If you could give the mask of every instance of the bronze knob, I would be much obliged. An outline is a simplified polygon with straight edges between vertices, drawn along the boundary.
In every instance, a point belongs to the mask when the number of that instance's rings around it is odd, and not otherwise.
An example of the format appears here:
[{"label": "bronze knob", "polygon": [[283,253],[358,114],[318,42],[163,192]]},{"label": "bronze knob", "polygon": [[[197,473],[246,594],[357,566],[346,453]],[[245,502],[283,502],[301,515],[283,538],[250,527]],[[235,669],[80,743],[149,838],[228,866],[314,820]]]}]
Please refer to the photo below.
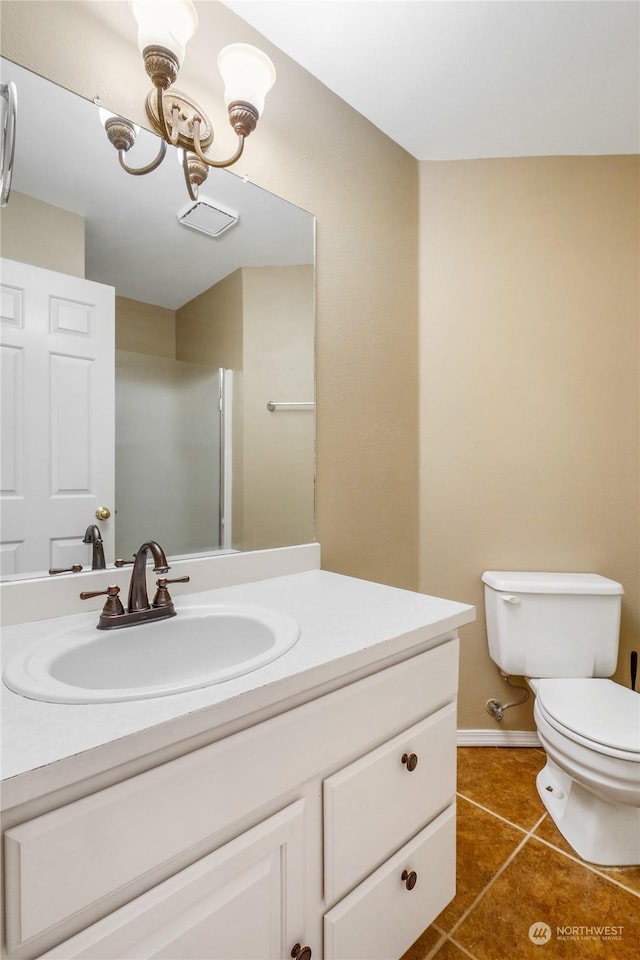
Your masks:
[{"label": "bronze knob", "polygon": [[190,576],[183,576],[183,577],[171,579],[165,578],[160,578],[156,581],[157,589],[152,605],[154,608],[159,607],[165,607],[172,604],[172,600],[167,587],[168,584],[177,583],[190,582]]},{"label": "bronze knob", "polygon": [[116,585],[112,585],[101,591],[84,591],[80,593],[80,599],[84,600],[104,595],[108,596],[110,598],[117,597],[120,590],[120,587]]},{"label": "bronze knob", "polygon": [[97,520],[105,521],[109,519],[111,515],[109,508],[102,506],[104,507],[98,507],[95,512],[95,516]]},{"label": "bronze knob", "polygon": [[409,772],[413,772],[416,768],[418,763],[418,756],[414,753],[409,754],[403,753],[401,760],[406,767]]},{"label": "bronze knob", "polygon": [[312,956],[312,949],[308,946],[303,946],[299,943],[296,943],[291,951],[291,957],[295,960],[311,960]]},{"label": "bronze knob", "polygon": [[401,879],[405,882],[406,889],[410,891],[415,887],[417,880],[417,875],[415,871],[408,872],[405,868],[401,875]]}]

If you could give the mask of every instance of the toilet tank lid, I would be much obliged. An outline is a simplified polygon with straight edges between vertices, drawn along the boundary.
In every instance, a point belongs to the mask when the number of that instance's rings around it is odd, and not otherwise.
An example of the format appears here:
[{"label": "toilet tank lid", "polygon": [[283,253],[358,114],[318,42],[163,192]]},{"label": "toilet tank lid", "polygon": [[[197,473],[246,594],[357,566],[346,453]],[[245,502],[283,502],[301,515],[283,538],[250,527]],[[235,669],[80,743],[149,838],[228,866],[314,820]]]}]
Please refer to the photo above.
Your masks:
[{"label": "toilet tank lid", "polygon": [[574,573],[495,571],[485,571],[482,576],[482,581],[494,590],[512,593],[614,595],[624,594],[624,589],[620,583],[597,574],[589,573]]}]

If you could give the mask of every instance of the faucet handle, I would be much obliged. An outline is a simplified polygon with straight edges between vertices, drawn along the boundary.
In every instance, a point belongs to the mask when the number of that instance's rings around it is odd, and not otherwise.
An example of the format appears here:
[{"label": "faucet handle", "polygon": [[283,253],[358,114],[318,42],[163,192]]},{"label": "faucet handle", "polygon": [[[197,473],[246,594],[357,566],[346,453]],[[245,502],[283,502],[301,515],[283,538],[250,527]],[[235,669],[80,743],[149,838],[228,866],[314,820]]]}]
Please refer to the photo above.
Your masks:
[{"label": "faucet handle", "polygon": [[117,568],[121,568],[127,565],[132,565],[135,561],[135,555],[132,560],[116,559],[114,562],[114,566]]},{"label": "faucet handle", "polygon": [[54,575],[71,572],[76,573],[82,572],[83,568],[81,564],[75,564],[70,568],[50,568],[48,572],[50,575]]},{"label": "faucet handle", "polygon": [[118,585],[113,585],[102,591],[82,591],[79,596],[83,600],[103,595],[107,595],[107,600],[105,603],[100,619],[121,616],[125,613],[123,606],[118,596],[120,589]]},{"label": "faucet handle", "polygon": [[167,606],[172,603],[172,599],[166,586],[171,583],[185,583],[190,581],[190,576],[183,576],[185,577],[170,579],[164,578],[159,578],[156,583],[158,589],[155,595],[152,605],[154,607],[160,607]]}]

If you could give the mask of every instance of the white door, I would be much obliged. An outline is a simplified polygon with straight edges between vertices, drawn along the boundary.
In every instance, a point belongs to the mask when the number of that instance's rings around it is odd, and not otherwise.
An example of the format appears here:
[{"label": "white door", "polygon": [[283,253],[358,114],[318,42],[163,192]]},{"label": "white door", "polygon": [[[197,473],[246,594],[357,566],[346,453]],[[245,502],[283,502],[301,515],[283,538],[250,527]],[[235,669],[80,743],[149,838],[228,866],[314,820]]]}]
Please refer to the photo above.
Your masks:
[{"label": "white door", "polygon": [[99,524],[107,558],[113,560],[114,519],[98,523],[94,514],[99,505],[114,509],[114,369],[115,295],[112,287],[2,258],[0,262],[2,383],[1,540],[2,575],[33,573],[80,563],[90,566],[91,548],[82,543],[84,532],[90,523]]},{"label": "white door", "polygon": [[44,955],[41,960],[84,958],[91,960],[177,960],[280,960],[291,955],[292,946],[304,939],[304,800],[298,800],[237,838]]}]

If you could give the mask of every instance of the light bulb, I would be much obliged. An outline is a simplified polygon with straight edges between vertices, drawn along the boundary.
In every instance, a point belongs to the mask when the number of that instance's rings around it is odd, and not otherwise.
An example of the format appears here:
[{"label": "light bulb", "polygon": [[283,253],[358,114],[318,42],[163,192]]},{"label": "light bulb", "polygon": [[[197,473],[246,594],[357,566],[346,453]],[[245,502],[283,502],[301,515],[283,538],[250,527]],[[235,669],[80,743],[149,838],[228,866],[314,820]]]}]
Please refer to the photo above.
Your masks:
[{"label": "light bulb", "polygon": [[247,44],[238,43],[224,47],[220,52],[217,59],[218,68],[225,83],[225,102],[228,107],[230,103],[239,101],[249,103],[262,115],[266,95],[275,82],[276,76],[275,68],[269,57],[259,49]]},{"label": "light bulb", "polygon": [[198,23],[197,12],[191,0],[130,0],[130,5],[138,26],[138,46],[142,53],[147,46],[156,46],[163,47],[171,51],[180,66],[184,58],[186,45],[197,29]]}]

